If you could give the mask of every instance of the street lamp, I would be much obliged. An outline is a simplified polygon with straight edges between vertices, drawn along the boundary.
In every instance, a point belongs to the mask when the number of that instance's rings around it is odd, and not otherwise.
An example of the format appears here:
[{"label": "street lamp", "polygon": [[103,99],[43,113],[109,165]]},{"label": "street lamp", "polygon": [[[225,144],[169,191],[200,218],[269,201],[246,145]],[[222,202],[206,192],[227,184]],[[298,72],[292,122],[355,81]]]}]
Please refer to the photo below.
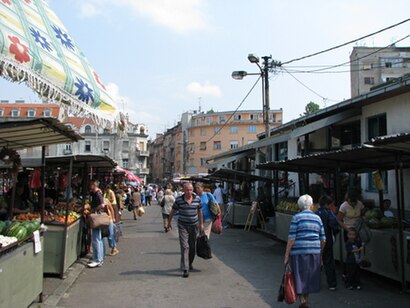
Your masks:
[{"label": "street lamp", "polygon": [[268,138],[270,136],[269,115],[270,106],[269,89],[269,71],[281,65],[281,63],[272,59],[272,56],[266,56],[262,57],[263,61],[262,66],[261,66],[259,57],[254,54],[249,54],[248,57],[249,62],[257,65],[260,71],[259,73],[249,73],[245,71],[234,71],[232,74],[232,78],[236,80],[241,80],[245,77],[249,75],[257,75],[261,76],[262,80],[263,92],[263,120],[265,127],[265,138]]}]

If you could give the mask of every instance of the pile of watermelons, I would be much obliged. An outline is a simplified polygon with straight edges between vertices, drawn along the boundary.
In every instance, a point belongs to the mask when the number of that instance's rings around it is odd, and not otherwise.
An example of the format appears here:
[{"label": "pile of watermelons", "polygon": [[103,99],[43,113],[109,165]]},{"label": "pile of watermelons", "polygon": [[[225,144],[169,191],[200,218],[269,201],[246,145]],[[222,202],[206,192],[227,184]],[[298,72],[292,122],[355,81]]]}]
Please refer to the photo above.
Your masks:
[{"label": "pile of watermelons", "polygon": [[383,228],[391,228],[395,222],[395,218],[388,217],[384,217],[382,212],[378,209],[373,209],[366,211],[366,212],[364,216],[364,220],[367,226],[374,229]]},{"label": "pile of watermelons", "polygon": [[40,229],[40,222],[36,221],[25,221],[21,222],[17,221],[12,222],[10,221],[0,221],[0,234],[6,236],[11,237],[15,237],[20,241],[31,235],[33,232]]}]

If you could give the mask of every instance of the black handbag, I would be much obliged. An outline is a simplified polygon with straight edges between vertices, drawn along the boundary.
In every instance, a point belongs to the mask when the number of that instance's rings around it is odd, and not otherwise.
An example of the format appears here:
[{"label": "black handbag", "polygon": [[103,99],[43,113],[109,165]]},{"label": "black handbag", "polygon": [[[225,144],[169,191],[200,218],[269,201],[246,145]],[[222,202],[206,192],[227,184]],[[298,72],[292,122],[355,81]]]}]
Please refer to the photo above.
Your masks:
[{"label": "black handbag", "polygon": [[102,229],[101,227],[102,238],[109,237],[110,233],[109,231],[109,227],[103,227]]},{"label": "black handbag", "polygon": [[131,203],[129,203],[127,207],[128,211],[131,212],[134,210],[135,206]]},{"label": "black handbag", "polygon": [[204,234],[199,237],[198,237],[196,245],[197,256],[204,259],[211,259],[212,257],[211,247],[210,247],[208,239],[206,235]]}]

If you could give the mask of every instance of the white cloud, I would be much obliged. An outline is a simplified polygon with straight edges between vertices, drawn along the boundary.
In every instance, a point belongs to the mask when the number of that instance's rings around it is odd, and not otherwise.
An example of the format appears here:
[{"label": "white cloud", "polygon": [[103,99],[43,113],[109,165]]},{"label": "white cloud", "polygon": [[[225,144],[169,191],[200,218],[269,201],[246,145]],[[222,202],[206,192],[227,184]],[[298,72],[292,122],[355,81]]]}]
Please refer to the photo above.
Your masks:
[{"label": "white cloud", "polygon": [[91,2],[83,2],[80,7],[80,16],[83,17],[91,17],[102,14],[102,12],[101,8],[97,7],[97,6],[95,3]]},{"label": "white cloud", "polygon": [[198,82],[192,82],[187,85],[186,90],[189,92],[198,96],[208,96],[219,97],[221,96],[221,92],[219,86],[215,85],[212,85],[210,82],[206,81],[206,82],[202,84]]}]

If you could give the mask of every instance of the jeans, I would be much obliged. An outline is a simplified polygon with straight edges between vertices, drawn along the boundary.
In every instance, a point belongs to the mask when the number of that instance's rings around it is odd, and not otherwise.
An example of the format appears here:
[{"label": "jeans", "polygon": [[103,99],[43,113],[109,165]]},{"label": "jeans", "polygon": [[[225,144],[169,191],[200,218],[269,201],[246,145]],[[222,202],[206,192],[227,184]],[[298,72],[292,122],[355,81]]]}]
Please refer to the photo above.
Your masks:
[{"label": "jeans", "polygon": [[104,247],[103,246],[102,236],[101,229],[93,229],[92,232],[92,240],[93,256],[93,260],[97,262],[102,262],[103,260]]},{"label": "jeans", "polygon": [[333,252],[333,245],[329,245],[329,247],[327,246],[324,247],[323,254],[322,259],[323,257],[323,265],[325,270],[327,281],[328,286],[329,288],[337,286],[337,282],[335,264]]},{"label": "jeans", "polygon": [[112,222],[109,226],[109,235],[108,240],[109,246],[111,249],[116,247],[115,234],[115,224]]},{"label": "jeans", "polygon": [[355,287],[360,286],[360,268],[358,264],[356,263],[346,263],[346,272],[347,270],[346,285],[348,287]]}]

